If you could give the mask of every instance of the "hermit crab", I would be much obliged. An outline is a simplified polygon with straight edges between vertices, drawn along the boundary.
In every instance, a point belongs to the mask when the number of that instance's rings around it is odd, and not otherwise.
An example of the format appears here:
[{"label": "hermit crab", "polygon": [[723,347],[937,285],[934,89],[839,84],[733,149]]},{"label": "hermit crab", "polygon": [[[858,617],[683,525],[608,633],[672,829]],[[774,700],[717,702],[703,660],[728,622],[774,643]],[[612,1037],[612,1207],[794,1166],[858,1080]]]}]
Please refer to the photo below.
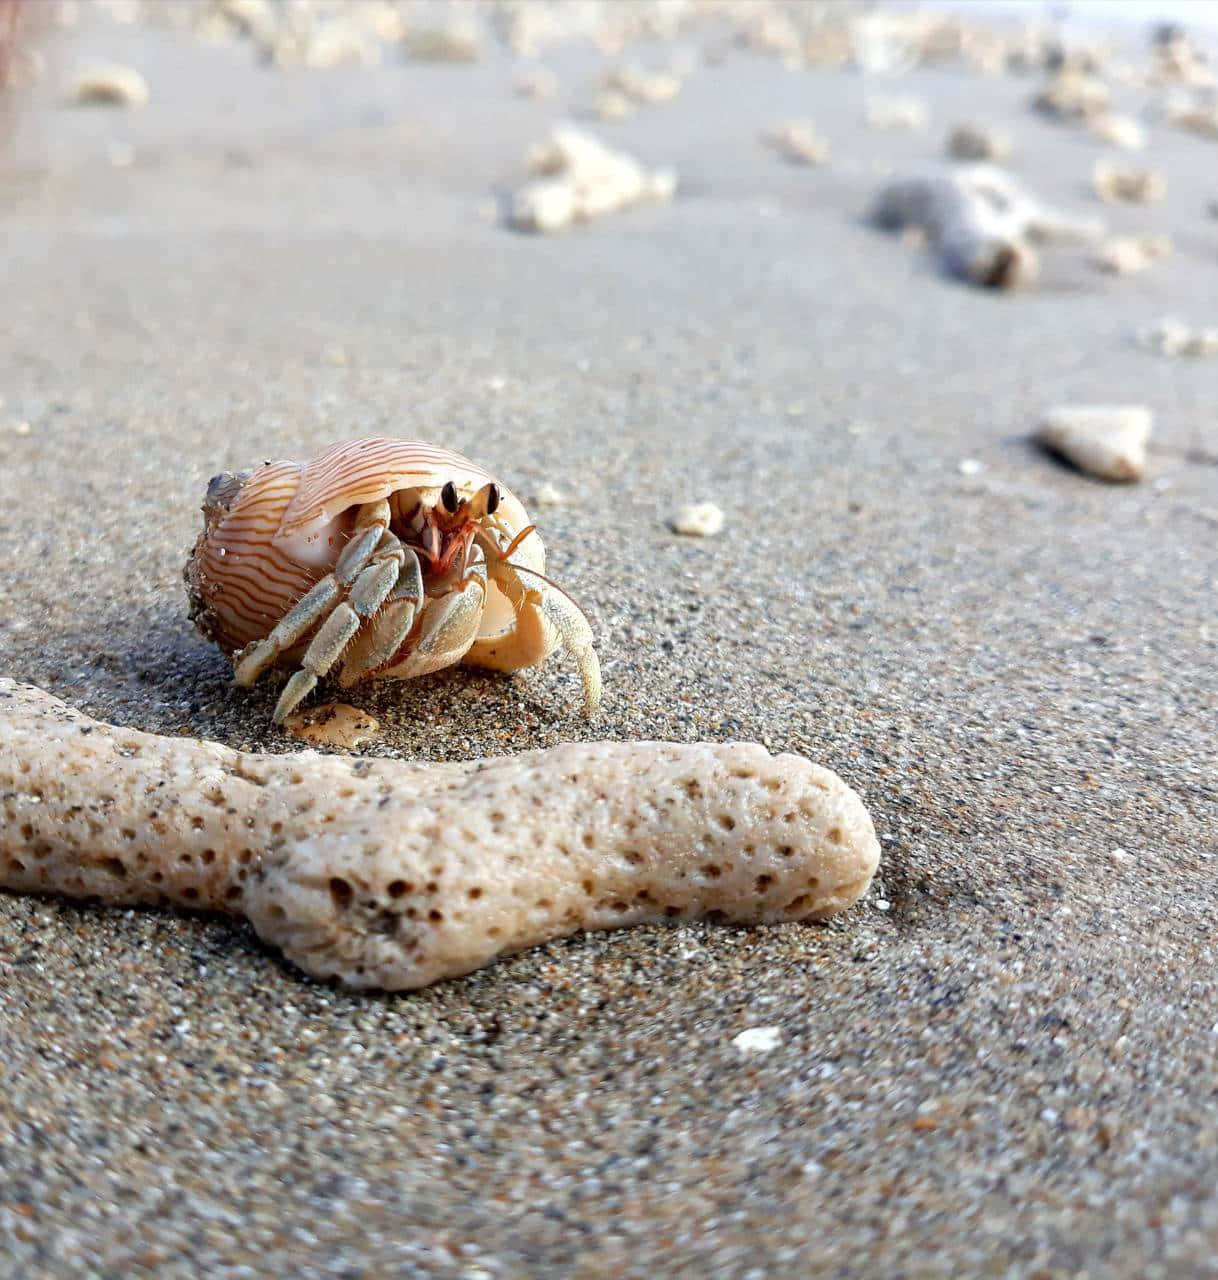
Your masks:
[{"label": "hermit crab", "polygon": [[371,679],[409,679],[461,662],[508,672],[538,664],[561,646],[579,665],[588,715],[597,709],[602,684],[590,626],[576,604],[545,575],[545,549],[521,502],[479,465],[445,448],[415,440],[372,438],[336,443],[306,462],[278,461],[211,479],[203,506],[204,528],[185,568],[192,618],[202,632],[233,656],[236,683],[248,687],[272,666],[295,667],[274,708],[273,720],[281,724],[333,667],[343,688]]}]

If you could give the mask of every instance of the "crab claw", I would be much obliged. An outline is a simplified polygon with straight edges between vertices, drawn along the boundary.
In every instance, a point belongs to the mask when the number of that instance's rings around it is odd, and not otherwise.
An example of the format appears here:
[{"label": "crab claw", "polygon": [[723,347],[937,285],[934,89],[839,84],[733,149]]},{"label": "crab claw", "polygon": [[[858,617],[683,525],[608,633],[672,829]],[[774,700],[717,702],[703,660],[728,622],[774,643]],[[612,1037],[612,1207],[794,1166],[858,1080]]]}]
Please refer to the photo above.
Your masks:
[{"label": "crab claw", "polygon": [[[490,592],[498,591],[506,600],[498,602],[490,598],[483,616],[482,634],[465,653],[463,661],[470,665],[509,672],[539,663],[560,647],[571,655],[577,663],[582,681],[586,714],[595,715],[601,699],[601,677],[592,631],[582,612],[562,591],[540,575],[506,560],[497,562],[489,562]],[[498,613],[504,616],[504,629],[487,635],[487,622]],[[524,574],[530,579],[528,585],[521,579]]]}]

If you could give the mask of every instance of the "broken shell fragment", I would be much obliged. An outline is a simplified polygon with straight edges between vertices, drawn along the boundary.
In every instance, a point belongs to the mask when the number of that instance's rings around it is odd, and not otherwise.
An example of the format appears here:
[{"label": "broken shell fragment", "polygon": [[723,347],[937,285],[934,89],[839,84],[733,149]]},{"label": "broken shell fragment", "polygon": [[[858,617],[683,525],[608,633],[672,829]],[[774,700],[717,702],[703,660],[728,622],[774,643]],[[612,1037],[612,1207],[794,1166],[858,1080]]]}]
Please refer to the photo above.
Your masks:
[{"label": "broken shell fragment", "polygon": [[880,860],[874,826],[859,796],[832,772],[794,755],[773,756],[756,744],[585,743],[466,763],[419,763],[304,753],[260,756],[197,740],[154,735],[98,723],[35,688],[0,678],[0,888],[98,899],[113,904],[157,904],[245,915],[259,935],[309,975],[364,988],[405,989],[468,973],[502,955],[583,930],[698,919],[746,925],[825,918],[848,907],[866,891]]},{"label": "broken shell fragment", "polygon": [[676,533],[688,536],[712,536],[720,532],[724,526],[725,516],[721,508],[710,502],[694,504],[685,504],[678,508],[671,521],[671,526]]},{"label": "broken shell fragment", "polygon": [[546,142],[530,150],[527,165],[536,178],[516,191],[510,204],[509,223],[517,229],[550,233],[642,202],[668,202],[676,192],[677,176],[670,169],[647,170],[631,156],[608,147],[589,134],[566,125],[555,130]]},{"label": "broken shell fragment", "polygon": [[1036,436],[1042,445],[1063,457],[1088,474],[1111,481],[1125,482],[1140,480],[1145,472],[1147,443],[1152,429],[1152,414],[1145,406],[1062,406],[1048,411]]},{"label": "broken shell fragment", "polygon": [[380,723],[371,715],[345,703],[327,703],[295,712],[285,718],[284,727],[294,737],[304,742],[320,746],[328,746],[350,751],[375,741],[380,735]]}]

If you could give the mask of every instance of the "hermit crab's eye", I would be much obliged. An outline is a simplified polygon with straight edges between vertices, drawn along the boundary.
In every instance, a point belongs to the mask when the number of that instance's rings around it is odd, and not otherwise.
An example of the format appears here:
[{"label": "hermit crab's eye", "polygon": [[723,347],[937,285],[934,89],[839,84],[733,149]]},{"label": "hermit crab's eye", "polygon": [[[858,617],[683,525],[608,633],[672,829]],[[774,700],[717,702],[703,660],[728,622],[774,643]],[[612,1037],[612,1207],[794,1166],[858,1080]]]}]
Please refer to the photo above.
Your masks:
[{"label": "hermit crab's eye", "polygon": [[456,489],[454,483],[449,480],[444,486],[441,492],[441,501],[447,512],[451,514],[455,513],[459,505],[459,501]]},{"label": "hermit crab's eye", "polygon": [[488,488],[486,499],[486,513],[489,515],[494,513],[497,509],[500,503],[500,491],[498,485],[492,483]]}]

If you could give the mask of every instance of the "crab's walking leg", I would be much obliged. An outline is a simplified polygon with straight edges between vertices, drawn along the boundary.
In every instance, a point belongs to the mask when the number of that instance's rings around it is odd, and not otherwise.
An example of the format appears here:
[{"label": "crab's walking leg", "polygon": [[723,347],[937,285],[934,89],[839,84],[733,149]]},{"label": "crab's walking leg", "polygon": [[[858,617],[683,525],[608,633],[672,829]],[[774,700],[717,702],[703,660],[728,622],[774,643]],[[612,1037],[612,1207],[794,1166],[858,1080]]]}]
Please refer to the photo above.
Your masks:
[{"label": "crab's walking leg", "polygon": [[390,517],[388,503],[383,501],[364,505],[359,511],[351,538],[341,552],[333,572],[320,579],[289,611],[263,640],[252,642],[237,657],[234,669],[235,682],[243,686],[252,686],[263,672],[272,665],[283,651],[290,648],[325,617],[346,586],[357,579],[386,537],[393,539],[389,551],[401,544],[386,532]]},{"label": "crab's walking leg", "polygon": [[432,672],[459,662],[476,638],[485,606],[487,567],[479,549],[475,549],[477,558],[471,560],[461,581],[453,590],[428,601],[418,637],[403,661],[393,663],[386,673],[397,679],[406,679]]},{"label": "crab's walking leg", "polygon": [[237,685],[251,687],[283,650],[288,649],[324,617],[340,594],[340,587],[331,573],[318,581],[279,622],[265,638],[247,645],[237,657],[234,668],[234,678]]},{"label": "crab's walking leg", "polygon": [[389,593],[382,610],[371,621],[369,625],[347,648],[339,679],[342,688],[350,688],[366,675],[389,661],[405,642],[417,619],[425,598],[421,565],[414,551],[403,547],[404,559],[396,584]]},{"label": "crab's walking leg", "polygon": [[601,700],[602,686],[599,662],[594,646],[594,637],[586,618],[570,599],[556,590],[551,589],[540,593],[539,607],[545,617],[557,630],[563,648],[572,655],[579,669],[584,695],[586,714],[590,717],[595,715]]},{"label": "crab's walking leg", "polygon": [[546,638],[548,628],[556,632],[560,646],[574,658],[580,672],[587,716],[593,716],[599,707],[602,689],[600,669],[591,629],[581,610],[560,590],[525,567],[506,559],[497,561],[492,558],[490,571],[495,583],[512,604],[516,617],[515,629],[493,651],[479,655],[478,664],[505,671],[513,671],[532,664],[553,648],[553,641]]}]

